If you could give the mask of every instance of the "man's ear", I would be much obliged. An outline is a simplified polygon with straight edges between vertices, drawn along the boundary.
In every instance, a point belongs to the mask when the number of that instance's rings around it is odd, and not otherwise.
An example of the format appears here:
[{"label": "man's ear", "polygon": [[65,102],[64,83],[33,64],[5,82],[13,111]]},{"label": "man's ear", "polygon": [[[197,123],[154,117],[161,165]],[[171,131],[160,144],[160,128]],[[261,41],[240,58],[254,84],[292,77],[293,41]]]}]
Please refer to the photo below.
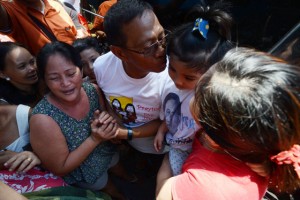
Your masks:
[{"label": "man's ear", "polygon": [[121,60],[126,62],[128,59],[126,53],[124,53],[124,49],[123,49],[120,47],[113,45],[111,45],[110,48],[111,52],[115,54],[120,60],[121,58]]}]

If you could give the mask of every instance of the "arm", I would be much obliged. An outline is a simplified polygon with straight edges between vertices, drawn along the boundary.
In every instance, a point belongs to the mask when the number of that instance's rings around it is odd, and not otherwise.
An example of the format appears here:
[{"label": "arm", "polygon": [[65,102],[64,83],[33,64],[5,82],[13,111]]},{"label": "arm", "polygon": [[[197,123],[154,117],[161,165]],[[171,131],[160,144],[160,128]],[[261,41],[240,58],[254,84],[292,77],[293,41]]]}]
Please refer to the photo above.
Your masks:
[{"label": "arm", "polygon": [[69,15],[73,22],[76,28],[77,32],[76,38],[83,38],[89,36],[89,34],[85,28],[82,24],[81,25],[78,18],[78,14],[77,11],[70,8],[64,4],[62,3],[63,8],[64,8]]},{"label": "arm", "polygon": [[5,9],[1,4],[1,0],[0,3],[0,19],[1,17],[0,24],[0,30],[10,30],[11,28],[11,26],[9,20],[9,16]]},{"label": "arm", "polygon": [[157,177],[156,188],[156,199],[159,200],[171,200],[172,198],[171,187],[175,177],[172,177],[172,173],[171,168],[169,162],[169,158],[168,154],[166,154],[163,161],[158,173]]},{"label": "arm", "polygon": [[163,121],[160,126],[156,135],[154,139],[154,146],[156,151],[159,152],[161,150],[163,143],[165,135],[168,130],[168,128],[165,122],[166,121]]},{"label": "arm", "polygon": [[108,120],[106,112],[101,112],[97,118],[96,116],[91,125],[92,129],[91,135],[77,148],[70,152],[68,148],[66,140],[60,128],[56,122],[50,117],[42,114],[37,114],[31,117],[30,122],[31,131],[30,135],[30,139],[32,147],[34,151],[38,156],[41,160],[43,165],[49,170],[56,174],[56,175],[63,176],[69,173],[78,167],[88,156],[95,148],[99,144],[103,141],[114,138],[116,133],[117,128],[116,123],[105,123],[110,120]]},{"label": "arm", "polygon": [[[140,138],[153,136],[156,134],[159,127],[161,123],[161,120],[157,119],[155,120],[153,120],[141,126],[133,128],[133,138]],[[119,128],[117,138],[120,139],[127,139],[128,137],[128,132],[127,128]]]},{"label": "arm", "polygon": [[26,200],[27,198],[21,195],[11,188],[5,184],[1,181],[0,182],[0,199],[7,199],[22,200]]},{"label": "arm", "polygon": [[[109,102],[107,101],[103,92],[98,86],[94,84],[94,85],[98,92],[100,100],[99,98],[100,105],[103,107],[104,111],[105,110],[116,120],[119,126],[118,131],[117,139],[127,139],[128,137],[128,132],[127,128],[123,125],[122,121],[113,110]],[[132,130],[133,132],[133,138],[140,138],[154,136],[157,132],[158,129],[161,124],[161,120],[157,119],[155,120],[153,120],[141,126],[133,128]]]}]

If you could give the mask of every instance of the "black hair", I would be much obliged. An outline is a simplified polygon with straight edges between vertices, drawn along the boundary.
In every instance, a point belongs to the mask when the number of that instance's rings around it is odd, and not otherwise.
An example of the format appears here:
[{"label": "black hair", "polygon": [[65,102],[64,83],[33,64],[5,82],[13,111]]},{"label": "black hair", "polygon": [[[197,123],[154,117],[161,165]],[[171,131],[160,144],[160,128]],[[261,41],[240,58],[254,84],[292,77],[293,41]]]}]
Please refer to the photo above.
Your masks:
[{"label": "black hair", "polygon": [[[5,79],[0,78],[0,99],[4,99],[7,103],[17,105],[22,104],[32,106],[39,100],[40,96],[38,92],[38,83],[34,84],[33,85],[34,92],[30,94],[27,93],[14,86],[10,81],[6,81]],[[0,71],[2,71],[7,67],[5,61],[8,54],[13,50],[17,48],[27,48],[23,45],[18,43],[12,42],[0,42]]]},{"label": "black hair", "polygon": [[21,47],[27,49],[24,46],[24,45],[18,43],[12,42],[0,42],[0,71],[3,71],[7,66],[5,65],[5,61],[7,54],[8,54],[13,50],[16,48],[17,48]]},{"label": "black hair", "polygon": [[270,172],[270,186],[276,186],[276,190],[286,191],[290,192],[300,187],[300,180],[296,174],[292,165],[284,164],[280,165],[273,162],[270,157],[284,151],[288,150],[295,144],[299,144],[300,136],[300,68],[296,66],[290,65],[279,59],[271,56],[265,53],[245,48],[237,48],[229,51],[222,60],[218,62],[213,66],[202,76],[197,85],[195,91],[195,97],[192,107],[196,119],[202,126],[211,139],[215,142],[227,153],[243,162],[259,164],[263,166],[266,172]]},{"label": "black hair", "polygon": [[125,35],[123,32],[124,25],[128,24],[129,23],[134,19],[137,17],[141,17],[142,16],[144,12],[149,11],[154,11],[153,10],[150,4],[145,1],[139,0],[122,0],[120,1],[119,1],[110,8],[106,14],[104,18],[104,31],[106,34],[108,44],[113,45],[119,46],[123,46],[126,44],[126,40]]},{"label": "black hair", "polygon": [[44,80],[45,76],[45,69],[49,61],[49,57],[53,55],[57,54],[61,55],[71,62],[81,70],[82,69],[82,65],[81,58],[79,53],[73,46],[61,41],[54,41],[56,42],[49,43],[44,46],[40,51],[37,56],[37,64],[40,77]]},{"label": "black hair", "polygon": [[101,43],[97,38],[93,37],[85,37],[87,38],[82,38],[76,39],[73,43],[73,45],[78,52],[80,53],[85,50],[88,49],[92,48],[96,50],[100,55],[104,53],[108,52],[108,48],[106,44],[105,46],[105,43]]},{"label": "black hair", "polygon": [[[183,62],[188,66],[195,69],[200,72],[203,73],[212,65],[221,59],[227,51],[233,47],[233,45],[230,40],[231,38],[231,32],[232,18],[226,10],[228,5],[224,3],[217,3],[210,7],[201,5],[197,5],[190,11],[186,17],[186,23],[185,23],[174,30],[169,39],[167,46],[167,55],[170,56],[170,55],[174,56],[179,60]],[[209,27],[206,40],[198,31],[193,31],[194,24],[197,18],[208,21]]]}]

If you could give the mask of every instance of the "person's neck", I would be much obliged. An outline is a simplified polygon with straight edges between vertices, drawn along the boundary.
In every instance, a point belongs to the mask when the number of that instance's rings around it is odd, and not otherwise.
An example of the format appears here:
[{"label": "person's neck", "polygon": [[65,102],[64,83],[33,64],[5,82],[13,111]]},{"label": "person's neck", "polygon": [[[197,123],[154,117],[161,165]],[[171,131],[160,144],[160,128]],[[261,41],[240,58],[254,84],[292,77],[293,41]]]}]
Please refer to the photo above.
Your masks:
[{"label": "person's neck", "polygon": [[32,85],[14,85],[13,83],[14,87],[15,87],[20,91],[25,94],[31,95],[37,92],[34,86]]},{"label": "person's neck", "polygon": [[138,71],[136,70],[137,69],[133,70],[130,68],[130,64],[127,64],[129,63],[122,61],[124,62],[122,62],[125,73],[130,77],[135,79],[139,79],[143,78],[149,74],[149,72]]}]

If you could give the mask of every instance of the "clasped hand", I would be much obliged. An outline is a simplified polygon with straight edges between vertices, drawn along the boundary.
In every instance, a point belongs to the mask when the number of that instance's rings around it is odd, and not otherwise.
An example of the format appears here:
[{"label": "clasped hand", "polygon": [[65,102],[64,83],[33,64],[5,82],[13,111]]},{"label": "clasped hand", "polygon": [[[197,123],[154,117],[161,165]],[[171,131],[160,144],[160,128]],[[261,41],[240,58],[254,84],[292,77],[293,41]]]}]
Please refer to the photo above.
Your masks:
[{"label": "clasped hand", "polygon": [[105,111],[100,112],[98,109],[94,114],[94,118],[91,124],[91,128],[92,132],[91,135],[93,139],[93,140],[98,141],[109,140],[115,138],[117,135],[118,125],[115,119],[109,114]]}]

